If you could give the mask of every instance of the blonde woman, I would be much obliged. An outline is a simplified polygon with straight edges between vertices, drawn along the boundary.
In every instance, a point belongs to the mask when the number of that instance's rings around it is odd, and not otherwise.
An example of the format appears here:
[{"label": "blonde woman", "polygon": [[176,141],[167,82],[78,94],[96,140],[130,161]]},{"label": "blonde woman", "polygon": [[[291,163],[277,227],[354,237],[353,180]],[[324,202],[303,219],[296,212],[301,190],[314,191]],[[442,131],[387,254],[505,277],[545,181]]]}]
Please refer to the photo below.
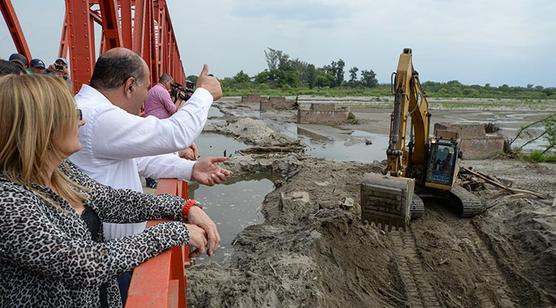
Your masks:
[{"label": "blonde woman", "polygon": [[[78,130],[84,123],[63,80],[54,77],[35,75],[9,75],[0,78],[0,307],[121,307],[121,303],[115,277],[173,246],[189,244],[196,247],[198,253],[203,252],[207,244],[206,233],[218,233],[212,220],[193,202],[170,196],[153,196],[126,190],[116,190],[99,184],[85,175],[75,166],[64,159],[80,149]],[[101,222],[128,223],[161,218],[174,220],[148,229],[140,234],[108,242],[102,242]]]}]

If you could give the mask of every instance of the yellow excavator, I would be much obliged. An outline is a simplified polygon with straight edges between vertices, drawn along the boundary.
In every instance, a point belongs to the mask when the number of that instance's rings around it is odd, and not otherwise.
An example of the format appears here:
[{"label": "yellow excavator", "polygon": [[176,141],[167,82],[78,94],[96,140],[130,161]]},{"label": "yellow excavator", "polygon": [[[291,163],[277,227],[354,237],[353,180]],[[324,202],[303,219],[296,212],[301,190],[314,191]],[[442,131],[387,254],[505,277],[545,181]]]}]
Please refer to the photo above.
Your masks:
[{"label": "yellow excavator", "polygon": [[386,228],[406,228],[411,220],[422,216],[424,212],[424,199],[433,198],[456,208],[461,217],[472,217],[484,210],[479,199],[456,183],[461,155],[457,132],[439,131],[435,137],[430,136],[431,115],[426,95],[419,81],[419,75],[412,65],[412,49],[405,48],[400,56],[397,71],[392,74],[392,91],[395,96],[390,128],[389,143],[387,151],[387,166],[384,174],[367,174],[361,185],[361,213],[362,219]]}]

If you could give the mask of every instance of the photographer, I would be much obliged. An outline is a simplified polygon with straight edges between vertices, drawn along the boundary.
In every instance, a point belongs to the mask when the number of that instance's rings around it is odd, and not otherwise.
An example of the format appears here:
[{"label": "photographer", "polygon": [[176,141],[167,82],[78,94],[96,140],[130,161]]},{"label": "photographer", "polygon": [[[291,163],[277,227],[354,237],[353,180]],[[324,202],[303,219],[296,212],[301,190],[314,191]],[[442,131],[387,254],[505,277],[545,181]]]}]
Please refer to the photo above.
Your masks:
[{"label": "photographer", "polygon": [[167,74],[162,74],[159,79],[159,83],[153,86],[148,92],[146,101],[144,107],[144,117],[150,116],[154,116],[160,119],[164,119],[168,118],[176,112],[179,108],[181,106],[182,100],[178,97],[175,104],[170,97],[170,92],[174,83],[173,78]]},{"label": "photographer", "polygon": [[[192,94],[187,94],[187,90],[175,82],[171,76],[167,74],[162,74],[159,79],[159,83],[154,86],[148,91],[146,101],[144,107],[144,117],[153,116],[160,119],[166,119],[173,115],[180,107]],[[191,146],[179,152],[180,157],[190,160],[196,160],[198,156],[198,149],[194,142]],[[152,178],[146,178],[146,184],[148,188],[156,188],[156,180]],[[175,104],[170,95],[170,91],[176,91]]]},{"label": "photographer", "polygon": [[64,80],[68,80],[69,78],[68,68],[67,61],[63,58],[59,58],[45,70],[47,74],[63,78]]}]

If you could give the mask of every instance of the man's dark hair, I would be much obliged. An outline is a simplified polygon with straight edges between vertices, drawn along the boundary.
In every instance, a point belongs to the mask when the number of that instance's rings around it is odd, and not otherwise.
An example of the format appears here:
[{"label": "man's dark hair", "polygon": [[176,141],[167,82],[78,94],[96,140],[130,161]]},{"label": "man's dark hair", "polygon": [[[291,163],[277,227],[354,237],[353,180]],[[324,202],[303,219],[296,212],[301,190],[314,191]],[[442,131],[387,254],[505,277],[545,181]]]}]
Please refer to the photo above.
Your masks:
[{"label": "man's dark hair", "polygon": [[173,78],[168,74],[162,74],[159,79],[159,83],[161,83],[167,81],[173,82]]},{"label": "man's dark hair", "polygon": [[139,84],[143,84],[145,81],[145,71],[143,62],[139,55],[132,52],[122,54],[122,53],[117,54],[101,55],[96,62],[92,78],[91,77],[90,86],[96,89],[102,89],[106,90],[118,88],[126,82],[130,77],[134,77]]},{"label": "man's dark hair", "polygon": [[4,60],[0,60],[0,76],[11,74],[15,74],[18,75],[26,72],[20,66],[12,62]]}]

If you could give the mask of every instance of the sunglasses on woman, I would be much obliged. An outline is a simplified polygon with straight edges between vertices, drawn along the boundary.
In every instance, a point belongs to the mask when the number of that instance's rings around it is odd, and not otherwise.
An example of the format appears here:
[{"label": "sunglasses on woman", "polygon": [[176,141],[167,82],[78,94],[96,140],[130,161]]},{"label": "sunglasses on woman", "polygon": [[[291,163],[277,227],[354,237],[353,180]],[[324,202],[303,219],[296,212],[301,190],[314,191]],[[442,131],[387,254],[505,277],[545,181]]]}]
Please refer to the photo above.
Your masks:
[{"label": "sunglasses on woman", "polygon": [[80,109],[76,109],[77,116],[79,121],[82,121],[83,119],[82,110]]}]

